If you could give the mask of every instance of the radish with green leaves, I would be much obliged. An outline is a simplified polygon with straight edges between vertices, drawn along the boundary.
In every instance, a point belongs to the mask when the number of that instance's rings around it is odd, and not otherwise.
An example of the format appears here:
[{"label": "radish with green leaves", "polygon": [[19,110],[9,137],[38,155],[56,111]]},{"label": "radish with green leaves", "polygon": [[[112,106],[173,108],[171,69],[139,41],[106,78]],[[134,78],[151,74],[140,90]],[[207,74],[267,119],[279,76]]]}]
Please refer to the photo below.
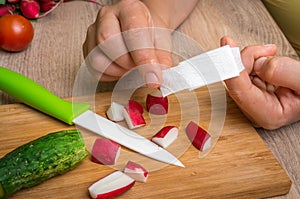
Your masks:
[{"label": "radish with green leaves", "polygon": [[55,7],[57,3],[54,1],[44,1],[46,2],[42,1],[40,3],[40,8],[41,12],[46,12],[50,11],[53,7]]},{"label": "radish with green leaves", "polygon": [[10,14],[11,14],[15,11],[16,7],[13,5],[8,5],[0,4],[0,17],[3,16]]},{"label": "radish with green leaves", "polygon": [[101,179],[93,184],[88,188],[91,198],[96,199],[107,199],[116,197],[124,193],[133,187],[135,183],[135,180],[131,178],[127,175],[120,171],[116,171]]},{"label": "radish with green leaves", "polygon": [[20,3],[20,8],[23,15],[27,18],[31,19],[35,19],[39,17],[40,10],[40,6],[38,2],[34,0],[21,0]]}]

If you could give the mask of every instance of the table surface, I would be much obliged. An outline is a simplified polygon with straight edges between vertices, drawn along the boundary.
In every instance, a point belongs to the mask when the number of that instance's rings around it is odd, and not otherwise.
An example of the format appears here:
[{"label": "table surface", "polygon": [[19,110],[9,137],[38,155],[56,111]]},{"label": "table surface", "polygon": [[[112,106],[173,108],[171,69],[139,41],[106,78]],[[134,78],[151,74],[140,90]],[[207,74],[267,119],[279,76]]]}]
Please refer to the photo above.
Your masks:
[{"label": "table surface", "polygon": [[[94,4],[81,1],[66,2],[60,6],[52,13],[46,17],[33,22],[35,30],[35,36],[33,42],[26,50],[19,53],[11,53],[0,51],[0,65],[21,73],[39,83],[60,97],[68,97],[72,96],[73,85],[78,71],[83,61],[82,50],[82,45],[85,38],[87,27],[93,22],[100,7]],[[177,30],[187,35],[195,40],[203,50],[210,50],[219,47],[219,41],[222,36],[228,35],[234,38],[242,49],[246,45],[275,43],[278,47],[278,55],[288,56],[299,60],[297,55],[287,40],[262,4],[259,0],[244,1],[236,0],[200,0],[197,6],[189,17]],[[275,198],[300,198],[300,136],[299,132],[300,126],[300,122],[298,122],[272,131],[256,128],[259,134],[286,171],[290,178],[293,184],[289,194]],[[18,102],[0,91],[0,104],[14,103]]]}]

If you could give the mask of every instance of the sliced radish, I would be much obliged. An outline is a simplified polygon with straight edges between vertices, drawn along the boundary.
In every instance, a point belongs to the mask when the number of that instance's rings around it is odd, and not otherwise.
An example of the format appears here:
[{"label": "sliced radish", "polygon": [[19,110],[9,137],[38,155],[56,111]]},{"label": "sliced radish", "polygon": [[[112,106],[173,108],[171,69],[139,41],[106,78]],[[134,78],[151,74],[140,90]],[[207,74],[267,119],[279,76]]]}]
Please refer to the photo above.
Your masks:
[{"label": "sliced radish", "polygon": [[211,137],[208,133],[208,132],[203,129],[195,123],[192,121],[187,125],[186,129],[186,133],[189,139],[196,148],[201,151],[204,151],[210,148],[211,146]]},{"label": "sliced radish", "polygon": [[153,136],[151,140],[164,148],[168,147],[168,146],[176,140],[178,136],[178,128],[174,126],[168,126],[164,127],[157,133]]},{"label": "sliced radish", "polygon": [[128,162],[125,167],[124,172],[126,174],[130,177],[134,179],[135,181],[142,182],[146,183],[148,176],[148,172],[145,168],[138,164],[131,161],[128,161]]},{"label": "sliced radish", "polygon": [[140,127],[145,125],[146,123],[143,116],[140,111],[139,109],[135,108],[135,106],[131,106],[128,104],[123,110],[123,114],[126,122],[129,128],[132,129]]},{"label": "sliced radish", "polygon": [[148,112],[157,115],[163,115],[168,113],[168,99],[167,97],[163,97],[160,91],[158,89],[157,91],[147,95],[146,102],[146,108]]},{"label": "sliced radish", "polygon": [[135,109],[141,114],[143,114],[143,110],[144,112],[143,107],[139,102],[138,102],[134,100],[129,100],[128,103],[128,107],[131,109]]},{"label": "sliced radish", "polygon": [[112,121],[116,122],[123,121],[124,119],[123,112],[124,106],[115,102],[112,102],[110,106],[106,112],[106,114],[107,118],[111,120]]},{"label": "sliced radish", "polygon": [[106,165],[114,165],[116,162],[120,154],[120,150],[121,148],[119,144],[111,140],[104,138],[97,138],[94,143],[93,145],[92,152],[92,161],[98,163]]},{"label": "sliced radish", "polygon": [[93,199],[100,199],[104,198],[107,199],[119,196],[120,195],[129,190],[135,184],[135,180],[131,178],[127,175],[120,171],[116,171],[111,174],[101,179],[93,184],[88,188],[90,195]]}]

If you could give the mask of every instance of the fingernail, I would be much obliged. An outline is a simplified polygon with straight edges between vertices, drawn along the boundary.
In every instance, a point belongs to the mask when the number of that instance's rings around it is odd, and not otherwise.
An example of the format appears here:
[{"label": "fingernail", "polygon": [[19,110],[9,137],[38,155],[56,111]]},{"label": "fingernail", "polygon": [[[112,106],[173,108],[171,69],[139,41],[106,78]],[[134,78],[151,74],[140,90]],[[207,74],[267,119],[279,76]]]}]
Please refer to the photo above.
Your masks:
[{"label": "fingernail", "polygon": [[157,87],[159,86],[159,82],[158,78],[155,73],[151,72],[147,73],[145,76],[145,80],[148,86],[148,87],[153,88]]},{"label": "fingernail", "polygon": [[268,58],[266,57],[262,57],[258,59],[257,59],[254,64],[254,71],[256,72],[261,71],[259,70],[263,67],[262,66],[266,60]]},{"label": "fingernail", "polygon": [[266,44],[263,46],[268,47],[273,47],[277,45],[273,44]]}]

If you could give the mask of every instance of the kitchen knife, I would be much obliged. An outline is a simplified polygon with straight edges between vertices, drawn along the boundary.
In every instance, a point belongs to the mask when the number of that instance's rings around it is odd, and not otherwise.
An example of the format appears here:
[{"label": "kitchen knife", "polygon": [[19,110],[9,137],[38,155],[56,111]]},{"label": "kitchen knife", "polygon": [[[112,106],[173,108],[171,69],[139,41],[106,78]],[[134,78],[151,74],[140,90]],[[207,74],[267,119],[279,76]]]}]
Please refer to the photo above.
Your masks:
[{"label": "kitchen knife", "polygon": [[95,133],[112,140],[132,150],[151,158],[168,164],[172,164],[177,166],[184,167],[184,165],[174,156],[166,150],[140,135],[91,111],[89,105],[85,103],[74,103],[61,99],[37,83],[26,77],[20,74],[0,66],[0,90],[2,90],[13,97],[36,109],[60,120],[70,125],[76,124]]}]

